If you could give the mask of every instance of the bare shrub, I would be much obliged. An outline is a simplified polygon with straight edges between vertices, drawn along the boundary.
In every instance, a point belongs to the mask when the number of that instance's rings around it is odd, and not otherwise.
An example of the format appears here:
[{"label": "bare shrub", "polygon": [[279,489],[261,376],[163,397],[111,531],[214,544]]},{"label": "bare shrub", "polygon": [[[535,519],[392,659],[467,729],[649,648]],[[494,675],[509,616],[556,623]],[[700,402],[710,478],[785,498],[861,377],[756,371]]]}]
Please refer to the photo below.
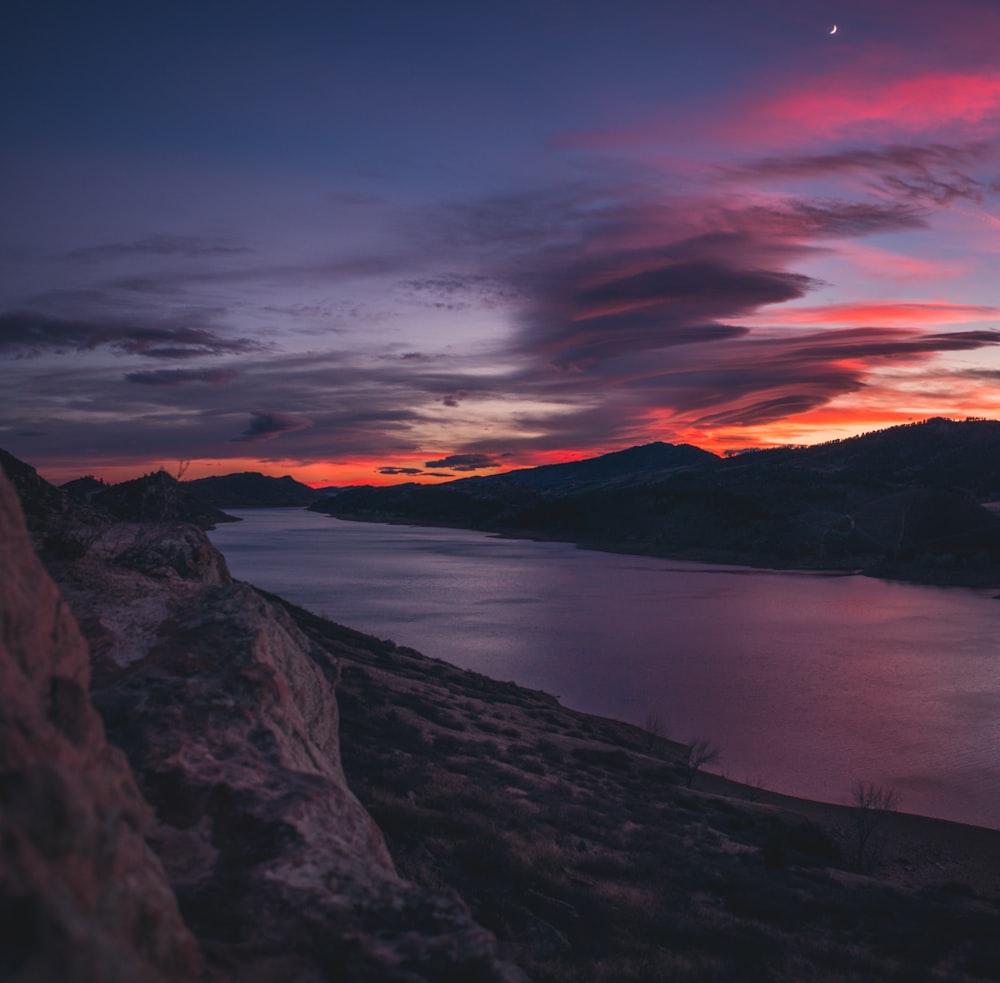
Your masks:
[{"label": "bare shrub", "polygon": [[722,753],[721,748],[709,740],[701,738],[696,738],[688,743],[685,762],[686,782],[688,788],[692,787],[697,774],[707,765],[714,763],[721,758]]},{"label": "bare shrub", "polygon": [[852,788],[852,801],[855,808],[855,867],[860,872],[870,872],[876,869],[881,861],[886,844],[885,827],[888,817],[899,809],[900,795],[896,789],[858,780]]}]

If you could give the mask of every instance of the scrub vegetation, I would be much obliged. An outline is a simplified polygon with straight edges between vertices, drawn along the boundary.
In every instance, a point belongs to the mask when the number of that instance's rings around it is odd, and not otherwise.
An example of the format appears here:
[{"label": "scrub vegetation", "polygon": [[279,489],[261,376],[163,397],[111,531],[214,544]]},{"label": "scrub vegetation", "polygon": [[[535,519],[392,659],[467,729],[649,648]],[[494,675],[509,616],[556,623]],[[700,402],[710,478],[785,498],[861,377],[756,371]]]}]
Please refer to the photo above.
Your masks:
[{"label": "scrub vegetation", "polygon": [[341,659],[340,703],[343,760],[349,783],[384,832],[400,873],[432,889],[460,894],[477,920],[498,935],[504,953],[538,982],[800,980],[966,981],[1000,979],[1000,833],[899,814],[893,791],[859,782],[851,807],[797,801],[701,771],[690,788],[692,760],[709,766],[709,742],[675,743],[662,735],[668,724],[640,727],[568,710],[547,694],[496,681],[338,626],[289,605],[300,627]]}]

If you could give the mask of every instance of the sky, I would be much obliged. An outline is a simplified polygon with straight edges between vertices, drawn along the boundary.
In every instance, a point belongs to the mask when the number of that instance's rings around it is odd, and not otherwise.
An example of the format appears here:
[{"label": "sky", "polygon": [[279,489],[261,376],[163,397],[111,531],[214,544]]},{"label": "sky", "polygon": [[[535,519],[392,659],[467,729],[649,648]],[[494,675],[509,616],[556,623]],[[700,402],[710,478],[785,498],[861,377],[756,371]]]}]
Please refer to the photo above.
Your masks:
[{"label": "sky", "polygon": [[1000,6],[992,0],[659,0],[509,0],[505,3],[307,0],[89,4],[18,0],[4,15],[0,57],[0,445],[57,482],[88,473],[116,481],[162,467],[194,477],[252,469],[322,485],[438,481],[590,456],[656,440],[695,444],[718,453],[779,444],[810,444],[938,415],[1000,417],[1000,67]]}]

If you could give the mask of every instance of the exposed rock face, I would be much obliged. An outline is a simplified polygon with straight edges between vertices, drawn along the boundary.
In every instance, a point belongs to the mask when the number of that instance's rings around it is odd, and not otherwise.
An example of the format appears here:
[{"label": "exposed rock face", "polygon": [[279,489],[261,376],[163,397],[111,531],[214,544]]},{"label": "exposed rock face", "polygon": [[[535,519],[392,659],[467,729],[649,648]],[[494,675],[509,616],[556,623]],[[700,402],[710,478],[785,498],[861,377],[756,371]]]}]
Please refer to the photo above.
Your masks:
[{"label": "exposed rock face", "polygon": [[159,822],[151,839],[174,887],[185,921],[198,939],[212,978],[266,981],[374,980],[516,980],[522,974],[496,960],[494,937],[475,924],[456,897],[433,896],[396,876],[380,830],[347,787],[340,764],[336,700],[337,663],[325,649],[309,641],[286,614],[246,584],[232,582],[222,559],[199,528],[179,524],[147,525],[115,524],[86,532],[79,551],[66,551],[49,562],[94,649],[93,700],[104,716],[110,739],[124,749]]},{"label": "exposed rock face", "polygon": [[163,868],[142,837],[152,818],[121,752],[106,744],[103,726],[87,695],[89,668],[87,647],[66,604],[33,552],[15,492],[0,474],[0,978],[6,981],[180,981],[200,978],[200,960],[194,940],[182,922]]}]

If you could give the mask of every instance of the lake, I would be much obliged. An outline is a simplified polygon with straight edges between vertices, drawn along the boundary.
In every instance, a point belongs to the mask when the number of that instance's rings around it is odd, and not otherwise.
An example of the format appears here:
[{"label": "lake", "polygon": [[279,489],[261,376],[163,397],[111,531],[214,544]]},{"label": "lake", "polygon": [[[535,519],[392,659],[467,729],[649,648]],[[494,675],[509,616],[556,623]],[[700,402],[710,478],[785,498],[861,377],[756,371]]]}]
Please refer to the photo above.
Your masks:
[{"label": "lake", "polygon": [[579,550],[572,545],[504,539],[470,531],[341,521],[298,509],[232,511],[245,521],[221,526],[210,534],[236,576],[345,625],[499,679],[547,691],[571,708],[639,723],[649,714],[659,715],[667,736],[679,740],[709,738],[724,752],[714,771],[776,791],[834,802],[849,802],[851,785],[860,778],[898,789],[902,810],[994,827],[1000,823],[1000,602],[987,591],[910,585],[856,576],[766,571]]}]

